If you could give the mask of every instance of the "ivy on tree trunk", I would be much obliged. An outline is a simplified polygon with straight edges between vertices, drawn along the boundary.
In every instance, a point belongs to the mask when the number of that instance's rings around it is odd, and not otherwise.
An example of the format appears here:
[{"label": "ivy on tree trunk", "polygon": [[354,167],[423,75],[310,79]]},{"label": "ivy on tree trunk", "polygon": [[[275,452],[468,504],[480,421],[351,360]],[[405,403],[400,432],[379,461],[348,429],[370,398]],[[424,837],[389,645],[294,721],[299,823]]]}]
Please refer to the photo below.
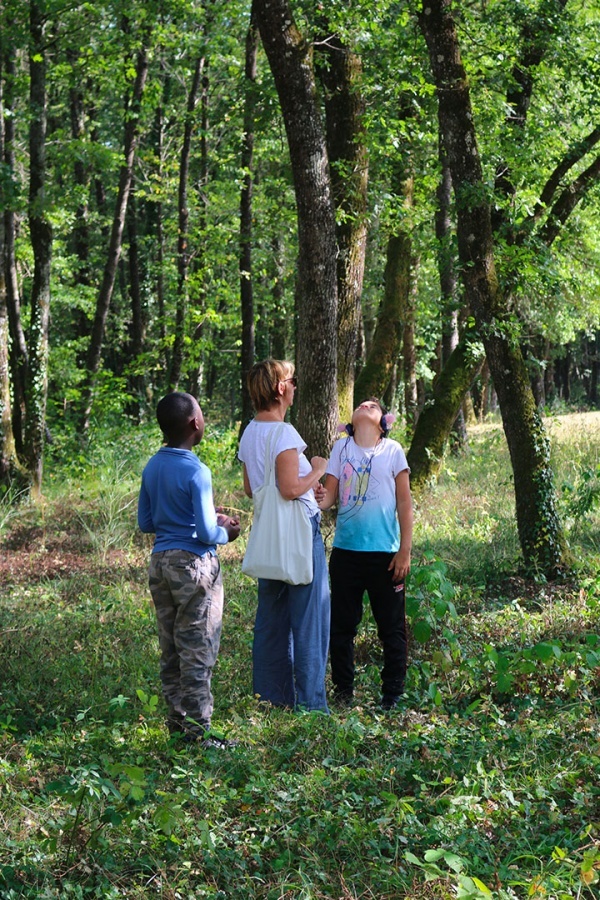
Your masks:
[{"label": "ivy on tree trunk", "polygon": [[439,126],[446,150],[456,198],[458,248],[467,300],[478,326],[498,395],[502,419],[513,466],[518,531],[525,564],[551,577],[556,575],[564,565],[564,542],[557,513],[548,442],[534,400],[515,328],[498,282],[495,266],[490,204],[487,197],[475,131],[468,80],[462,63],[456,28],[449,0],[435,0],[423,6],[419,19],[429,52],[430,62],[438,97]]}]

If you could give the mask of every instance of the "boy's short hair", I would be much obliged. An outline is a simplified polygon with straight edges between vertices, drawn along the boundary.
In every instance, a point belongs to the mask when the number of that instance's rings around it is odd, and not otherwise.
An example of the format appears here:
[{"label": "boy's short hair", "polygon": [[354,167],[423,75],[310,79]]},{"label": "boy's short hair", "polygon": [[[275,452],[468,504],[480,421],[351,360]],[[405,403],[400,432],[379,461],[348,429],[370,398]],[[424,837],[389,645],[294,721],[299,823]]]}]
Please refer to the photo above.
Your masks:
[{"label": "boy's short hair", "polygon": [[195,413],[195,399],[192,395],[182,392],[173,392],[164,396],[157,404],[156,415],[159,426],[165,438],[170,440],[178,438],[183,434],[188,423]]},{"label": "boy's short hair", "polygon": [[295,367],[291,362],[273,359],[267,359],[255,364],[250,371],[247,378],[248,389],[253,406],[256,412],[264,411],[270,409],[278,399],[277,387],[278,383],[294,376]]}]

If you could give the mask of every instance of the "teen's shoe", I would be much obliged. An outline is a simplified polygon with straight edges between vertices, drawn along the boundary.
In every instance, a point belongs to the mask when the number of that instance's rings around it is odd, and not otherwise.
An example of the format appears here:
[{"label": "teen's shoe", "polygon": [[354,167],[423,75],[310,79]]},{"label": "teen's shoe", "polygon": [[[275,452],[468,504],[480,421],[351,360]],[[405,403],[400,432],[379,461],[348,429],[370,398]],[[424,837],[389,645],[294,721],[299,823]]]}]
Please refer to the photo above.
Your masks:
[{"label": "teen's shoe", "polygon": [[380,708],[385,711],[393,710],[399,707],[401,702],[402,696],[401,694],[383,694],[380,704]]},{"label": "teen's shoe", "polygon": [[352,706],[354,697],[352,689],[342,689],[334,688],[331,696],[332,704],[339,708],[348,708]]}]

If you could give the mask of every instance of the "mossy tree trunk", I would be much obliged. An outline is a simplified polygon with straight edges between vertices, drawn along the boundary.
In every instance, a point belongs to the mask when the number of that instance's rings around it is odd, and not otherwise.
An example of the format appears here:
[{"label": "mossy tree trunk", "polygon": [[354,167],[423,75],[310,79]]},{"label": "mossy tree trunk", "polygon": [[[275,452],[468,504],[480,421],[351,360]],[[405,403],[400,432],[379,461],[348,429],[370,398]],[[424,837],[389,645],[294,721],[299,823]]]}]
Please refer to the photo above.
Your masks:
[{"label": "mossy tree trunk", "polygon": [[411,273],[412,241],[409,233],[404,230],[388,237],[384,278],[384,294],[378,314],[376,326],[370,350],[365,365],[359,374],[355,384],[355,398],[357,403],[370,396],[383,397],[390,380],[394,364],[398,361],[401,347],[405,310],[411,287]]},{"label": "mossy tree trunk", "polygon": [[[5,229],[6,221],[3,209],[0,213],[0,485],[5,485],[10,482],[13,468],[16,461],[16,452],[12,424],[10,389],[9,342],[9,327],[5,267]],[[3,81],[3,47],[0,38],[0,160],[4,161],[5,145],[4,110],[2,89]]]},{"label": "mossy tree trunk", "polygon": [[458,247],[466,296],[484,344],[491,373],[495,383],[514,473],[517,525],[525,563],[552,578],[563,567],[564,543],[557,513],[548,442],[535,403],[516,331],[509,315],[507,299],[500,290],[495,267],[490,203],[487,199],[474,125],[468,81],[461,58],[456,29],[449,0],[434,0],[423,7],[419,20],[428,47],[431,66],[437,91],[439,125],[446,150],[456,199]]},{"label": "mossy tree trunk", "polygon": [[195,111],[206,61],[202,54],[196,58],[195,66],[187,101],[182,144],[179,161],[178,196],[177,284],[177,297],[173,347],[169,375],[169,389],[174,390],[179,387],[184,361],[184,349],[186,334],[186,319],[188,304],[188,279],[190,262],[188,188],[192,141],[193,133],[196,127]]},{"label": "mossy tree trunk", "polygon": [[431,401],[420,413],[407,456],[411,472],[411,488],[417,497],[438,475],[442,466],[447,440],[465,395],[483,365],[484,354],[481,345],[473,339],[474,335],[470,331],[458,343],[436,380]]}]

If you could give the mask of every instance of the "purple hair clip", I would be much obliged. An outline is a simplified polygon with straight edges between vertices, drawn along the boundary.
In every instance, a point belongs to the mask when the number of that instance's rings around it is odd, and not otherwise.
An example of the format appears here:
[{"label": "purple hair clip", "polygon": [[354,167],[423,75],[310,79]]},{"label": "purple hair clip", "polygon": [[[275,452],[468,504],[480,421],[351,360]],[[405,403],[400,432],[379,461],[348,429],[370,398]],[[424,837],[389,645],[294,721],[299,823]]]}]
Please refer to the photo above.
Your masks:
[{"label": "purple hair clip", "polygon": [[387,430],[389,431],[394,422],[395,422],[396,418],[395,414],[391,413],[386,413],[382,418]]}]

